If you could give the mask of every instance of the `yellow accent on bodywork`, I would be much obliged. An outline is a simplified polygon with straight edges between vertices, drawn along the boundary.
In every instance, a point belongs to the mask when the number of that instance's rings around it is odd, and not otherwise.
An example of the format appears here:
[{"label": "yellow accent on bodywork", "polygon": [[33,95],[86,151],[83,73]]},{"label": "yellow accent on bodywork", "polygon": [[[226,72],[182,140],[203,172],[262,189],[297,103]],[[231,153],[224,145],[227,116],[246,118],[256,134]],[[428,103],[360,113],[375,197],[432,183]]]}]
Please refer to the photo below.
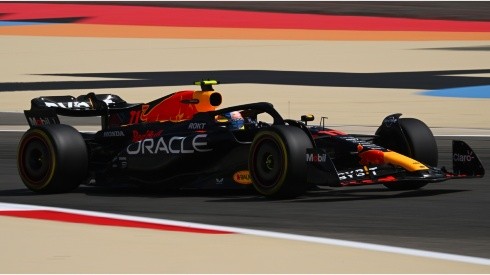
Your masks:
[{"label": "yellow accent on bodywork", "polygon": [[384,152],[384,159],[385,163],[387,163],[399,166],[411,172],[423,170],[428,170],[429,168],[423,164],[413,159],[393,151],[387,151],[389,152]]},{"label": "yellow accent on bodywork", "polygon": [[217,85],[220,83],[216,80],[203,80],[201,81],[195,81],[194,84],[197,85]]}]

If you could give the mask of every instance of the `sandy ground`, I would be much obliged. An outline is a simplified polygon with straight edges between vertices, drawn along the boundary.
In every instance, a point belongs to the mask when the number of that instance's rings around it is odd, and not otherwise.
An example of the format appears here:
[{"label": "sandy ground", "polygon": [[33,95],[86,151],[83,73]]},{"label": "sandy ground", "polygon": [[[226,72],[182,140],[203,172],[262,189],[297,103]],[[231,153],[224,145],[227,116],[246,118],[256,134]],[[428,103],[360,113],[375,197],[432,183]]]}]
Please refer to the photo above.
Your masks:
[{"label": "sandy ground", "polygon": [[115,228],[104,226],[85,225],[2,217],[0,231],[2,242],[0,273],[284,273],[397,273],[401,271],[406,273],[490,273],[490,266],[462,263],[411,256],[328,245],[239,234],[209,235],[140,229]]},{"label": "sandy ground", "polygon": [[[0,36],[0,57],[4,65],[1,67],[0,82],[76,81],[95,79],[64,76],[46,76],[51,73],[124,72],[242,70],[269,70],[360,73],[465,70],[486,69],[490,61],[490,55],[485,51],[461,51],[433,50],[444,48],[485,46],[486,41],[393,42],[291,41],[209,40],[143,39],[52,38],[34,37]],[[245,84],[228,84],[217,87],[224,97],[223,107],[246,102],[269,101],[286,117],[296,118],[305,113],[312,113],[318,117],[327,116],[331,125],[352,125],[371,126],[378,125],[385,116],[398,111],[408,117],[417,117],[432,127],[488,129],[490,124],[490,99],[466,99],[420,96],[421,90],[406,89],[354,88]],[[19,112],[29,107],[31,98],[43,95],[76,95],[88,93],[83,90],[1,92],[2,111]],[[111,89],[102,89],[95,92],[117,94],[129,102],[144,102],[177,90],[195,88],[190,86]],[[489,75],[471,75],[476,78]]]}]

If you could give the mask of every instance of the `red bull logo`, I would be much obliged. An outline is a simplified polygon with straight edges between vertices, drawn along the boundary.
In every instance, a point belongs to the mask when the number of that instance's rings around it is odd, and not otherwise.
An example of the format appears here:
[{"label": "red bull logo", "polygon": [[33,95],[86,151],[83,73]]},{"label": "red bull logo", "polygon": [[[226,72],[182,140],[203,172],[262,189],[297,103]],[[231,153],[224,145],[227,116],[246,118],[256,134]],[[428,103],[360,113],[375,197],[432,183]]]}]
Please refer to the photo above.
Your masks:
[{"label": "red bull logo", "polygon": [[140,116],[140,121],[144,122],[167,121],[179,121],[192,118],[192,117],[197,111],[195,104],[191,103],[183,103],[186,102],[190,102],[193,98],[193,91],[181,91],[170,96],[164,99],[152,107],[148,104],[143,104]]},{"label": "red bull logo", "polygon": [[163,131],[163,130],[158,131],[148,130],[147,131],[143,133],[139,133],[137,130],[133,130],[132,137],[132,142],[136,142],[147,139],[151,139],[155,138],[160,137]]},{"label": "red bull logo", "polygon": [[196,113],[200,112],[213,111],[221,104],[221,94],[214,92],[192,91],[181,91],[173,94],[160,100],[141,105],[141,110],[131,110],[130,115],[129,124],[133,124],[141,122],[173,121],[190,120]]}]

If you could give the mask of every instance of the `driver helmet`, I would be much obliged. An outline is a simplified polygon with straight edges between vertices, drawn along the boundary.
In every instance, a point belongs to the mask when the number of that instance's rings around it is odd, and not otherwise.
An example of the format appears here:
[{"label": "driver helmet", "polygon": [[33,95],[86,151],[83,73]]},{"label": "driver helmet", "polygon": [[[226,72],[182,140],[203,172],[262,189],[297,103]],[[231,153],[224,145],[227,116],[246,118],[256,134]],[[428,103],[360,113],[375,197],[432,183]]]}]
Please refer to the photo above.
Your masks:
[{"label": "driver helmet", "polygon": [[235,130],[245,129],[244,128],[244,120],[240,112],[238,111],[232,111],[234,112],[225,113],[224,116],[229,120],[230,124],[230,129]]}]

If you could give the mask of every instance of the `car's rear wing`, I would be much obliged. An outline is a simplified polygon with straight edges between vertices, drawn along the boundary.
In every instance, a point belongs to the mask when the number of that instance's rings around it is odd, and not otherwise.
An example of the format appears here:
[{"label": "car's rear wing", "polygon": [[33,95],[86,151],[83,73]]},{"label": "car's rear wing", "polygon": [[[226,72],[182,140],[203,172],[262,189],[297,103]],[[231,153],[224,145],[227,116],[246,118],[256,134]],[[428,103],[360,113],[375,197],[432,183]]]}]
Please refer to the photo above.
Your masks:
[{"label": "car's rear wing", "polygon": [[117,95],[109,94],[99,94],[89,93],[89,94],[76,97],[68,95],[66,96],[56,96],[38,97],[31,100],[31,109],[24,111],[27,121],[30,127],[37,125],[55,124],[59,124],[60,122],[58,115],[74,117],[86,117],[101,116],[101,124],[104,129],[107,125],[107,121],[111,110],[119,112],[125,108],[131,108],[137,104],[129,104]]},{"label": "car's rear wing", "polygon": [[[96,109],[97,103],[104,102],[109,109],[114,108],[119,108],[124,107],[128,105],[126,101],[116,95],[110,94],[98,94],[90,93],[85,95],[81,95],[77,97],[69,96],[71,95],[63,96],[55,96],[41,97],[35,98],[31,100],[31,110],[34,109],[55,108],[56,109],[78,111],[84,111]],[[73,112],[75,114],[77,113]]]}]

